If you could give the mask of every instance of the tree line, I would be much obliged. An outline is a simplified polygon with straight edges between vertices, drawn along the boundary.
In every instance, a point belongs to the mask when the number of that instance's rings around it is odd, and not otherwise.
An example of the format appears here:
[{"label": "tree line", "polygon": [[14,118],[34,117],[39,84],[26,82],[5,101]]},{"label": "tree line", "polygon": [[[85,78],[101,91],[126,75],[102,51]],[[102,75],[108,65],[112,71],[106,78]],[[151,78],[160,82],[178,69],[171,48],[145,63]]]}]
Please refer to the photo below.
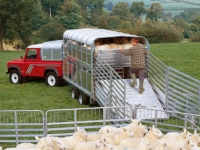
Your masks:
[{"label": "tree line", "polygon": [[0,0],[0,50],[3,50],[3,43],[12,44],[17,49],[21,48],[22,49],[31,44],[35,44],[51,40],[62,39],[63,32],[68,29],[82,28],[87,27],[101,28],[121,31],[127,33],[145,36],[151,43],[160,43],[179,42],[185,38],[192,42],[200,41],[200,9],[186,9],[178,15],[172,17],[172,13],[164,13],[161,3],[153,3],[147,10],[143,1],[139,2],[133,2],[130,7],[128,3],[120,2],[114,5],[111,1],[104,5],[104,0],[10,0],[8,1]]}]

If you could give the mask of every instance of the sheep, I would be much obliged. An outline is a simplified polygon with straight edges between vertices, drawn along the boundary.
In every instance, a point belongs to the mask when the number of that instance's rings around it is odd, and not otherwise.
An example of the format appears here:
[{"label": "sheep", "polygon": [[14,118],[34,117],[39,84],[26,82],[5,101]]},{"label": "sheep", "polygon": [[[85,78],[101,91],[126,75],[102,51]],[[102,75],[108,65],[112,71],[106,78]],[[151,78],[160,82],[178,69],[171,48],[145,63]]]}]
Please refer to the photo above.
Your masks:
[{"label": "sheep", "polygon": [[132,130],[122,127],[122,131],[120,133],[116,134],[114,134],[113,141],[114,144],[117,145],[119,144],[121,140],[131,137],[133,137],[134,133]]},{"label": "sheep", "polygon": [[17,145],[16,148],[36,148],[36,144],[30,143],[21,143]]},{"label": "sheep", "polygon": [[88,133],[86,139],[86,141],[93,141],[100,140],[102,136],[102,134],[98,133]]},{"label": "sheep", "polygon": [[130,124],[125,126],[127,128],[129,128],[133,130],[138,126],[141,121],[140,119],[134,119],[130,118],[131,122]]},{"label": "sheep", "polygon": [[166,143],[161,143],[155,147],[154,150],[168,150],[167,145]]},{"label": "sheep", "polygon": [[[102,133],[100,134],[107,132],[107,130],[111,130],[110,131],[117,134],[121,132],[122,130],[122,128],[120,128],[112,126],[106,126],[102,127],[99,131],[99,133]],[[135,129],[139,124],[141,120],[137,119],[132,119],[131,117],[130,121],[131,119],[131,123],[123,127],[125,128],[129,129],[128,128],[134,131]]]},{"label": "sheep", "polygon": [[195,129],[194,132],[191,136],[190,139],[191,137],[192,141],[196,143],[198,147],[199,145],[200,147],[200,133],[199,135]]},{"label": "sheep", "polygon": [[110,49],[117,49],[118,47],[119,46],[115,43],[110,43],[108,44]]},{"label": "sheep", "polygon": [[0,145],[0,150],[4,150],[3,149]]},{"label": "sheep", "polygon": [[84,142],[86,141],[87,133],[85,129],[77,129],[79,130],[75,132],[72,136],[60,138],[58,139],[61,139],[65,145],[67,150],[73,150],[74,146],[79,142]]},{"label": "sheep", "polygon": [[168,139],[161,139],[157,140],[154,144],[153,146],[152,144],[152,149],[153,149],[159,145],[165,143],[167,146],[168,150],[179,150],[180,148],[184,148],[188,150],[191,150],[191,141],[192,143],[191,139],[187,139],[177,140],[174,142],[174,140]]},{"label": "sheep", "polygon": [[[143,137],[144,141],[145,141],[149,142],[148,141],[152,143],[154,143],[163,136],[162,132],[157,128],[153,127],[155,126],[153,124],[152,126],[146,135]],[[138,146],[142,138],[127,138],[125,139],[124,139],[118,144],[122,146],[133,147]]]},{"label": "sheep", "polygon": [[123,146],[117,145],[119,146],[113,146],[118,150],[151,150],[151,142],[147,141],[144,141],[141,137],[139,144],[138,145],[133,147]]},{"label": "sheep", "polygon": [[35,139],[36,139],[38,143],[37,142],[36,147],[37,149],[41,149],[41,147],[46,146],[53,146],[55,150],[65,150],[66,148],[66,147],[62,140],[57,137],[52,137],[48,135],[49,136],[40,138],[36,136]]},{"label": "sheep", "polygon": [[134,127],[136,128],[132,131],[134,132],[134,136],[132,137],[137,138],[144,137],[144,136],[148,131],[147,126],[146,125],[142,125],[141,123],[141,121],[137,127]]},{"label": "sheep", "polygon": [[180,133],[176,132],[169,132],[165,135],[161,138],[163,139],[165,139],[178,140],[185,139],[191,136],[192,134],[185,129],[182,130],[184,131]]},{"label": "sheep", "polygon": [[97,150],[116,150],[118,149],[114,148],[114,146],[110,144],[105,143],[101,145]]},{"label": "sheep", "polygon": [[131,43],[127,43],[122,45],[124,49],[128,49],[132,47],[132,44]]},{"label": "sheep", "polygon": [[75,145],[73,150],[87,150],[85,149],[90,150],[98,149],[103,143],[103,141],[99,140],[95,141],[89,142],[79,142]]},{"label": "sheep", "polygon": [[103,44],[101,45],[95,46],[94,54],[95,58],[98,54],[100,49],[101,50],[104,50],[109,49],[109,45],[107,44]]}]

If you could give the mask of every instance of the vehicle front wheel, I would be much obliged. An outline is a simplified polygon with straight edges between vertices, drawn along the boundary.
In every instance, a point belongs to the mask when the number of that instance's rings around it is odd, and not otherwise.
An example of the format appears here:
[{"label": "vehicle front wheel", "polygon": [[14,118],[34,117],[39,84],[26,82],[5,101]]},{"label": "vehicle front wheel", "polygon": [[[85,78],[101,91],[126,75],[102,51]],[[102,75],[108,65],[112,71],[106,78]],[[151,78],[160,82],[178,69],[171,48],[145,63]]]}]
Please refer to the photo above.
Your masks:
[{"label": "vehicle front wheel", "polygon": [[12,70],[10,73],[10,82],[15,84],[20,83],[22,83],[22,77],[19,72],[19,71],[16,70]]},{"label": "vehicle front wheel", "polygon": [[59,79],[55,73],[53,72],[48,72],[45,77],[45,81],[47,85],[54,87],[54,86],[58,86],[59,84]]}]

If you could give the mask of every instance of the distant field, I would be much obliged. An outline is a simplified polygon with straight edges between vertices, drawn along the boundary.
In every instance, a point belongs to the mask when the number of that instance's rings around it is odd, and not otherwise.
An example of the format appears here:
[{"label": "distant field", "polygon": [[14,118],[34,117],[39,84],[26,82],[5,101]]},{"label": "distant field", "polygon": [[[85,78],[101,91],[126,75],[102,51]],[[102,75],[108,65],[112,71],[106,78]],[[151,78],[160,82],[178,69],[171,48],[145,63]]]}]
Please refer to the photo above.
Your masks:
[{"label": "distant field", "polygon": [[[144,3],[146,8],[149,8],[152,3],[156,3],[159,2],[161,4],[165,11],[168,10],[168,11],[175,10],[183,10],[185,8],[200,8],[200,1],[198,0],[185,0],[181,2],[179,0],[178,2],[175,0],[164,0],[166,1],[160,0],[144,0],[143,1]],[[104,3],[107,4],[108,2],[112,2],[114,5],[120,2],[122,2],[121,0],[104,0]],[[139,2],[143,0],[135,0],[133,1],[128,0],[124,0],[123,2],[128,3],[131,7],[131,4],[134,2]]]}]

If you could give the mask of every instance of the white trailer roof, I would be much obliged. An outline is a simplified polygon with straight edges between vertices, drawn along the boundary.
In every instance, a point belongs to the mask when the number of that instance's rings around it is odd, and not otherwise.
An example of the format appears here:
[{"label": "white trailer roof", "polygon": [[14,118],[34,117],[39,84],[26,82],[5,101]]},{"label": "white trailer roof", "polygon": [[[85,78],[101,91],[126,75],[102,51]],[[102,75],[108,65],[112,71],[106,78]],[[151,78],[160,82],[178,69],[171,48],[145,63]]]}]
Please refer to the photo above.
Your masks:
[{"label": "white trailer roof", "polygon": [[65,39],[69,39],[74,40],[78,42],[87,44],[92,45],[93,45],[95,40],[97,39],[104,38],[121,37],[138,37],[142,43],[145,43],[147,47],[149,47],[149,43],[147,39],[145,37],[141,36],[133,35],[116,31],[109,30],[105,29],[85,28],[81,28],[83,29],[74,29],[68,30],[64,32],[63,37]]}]

